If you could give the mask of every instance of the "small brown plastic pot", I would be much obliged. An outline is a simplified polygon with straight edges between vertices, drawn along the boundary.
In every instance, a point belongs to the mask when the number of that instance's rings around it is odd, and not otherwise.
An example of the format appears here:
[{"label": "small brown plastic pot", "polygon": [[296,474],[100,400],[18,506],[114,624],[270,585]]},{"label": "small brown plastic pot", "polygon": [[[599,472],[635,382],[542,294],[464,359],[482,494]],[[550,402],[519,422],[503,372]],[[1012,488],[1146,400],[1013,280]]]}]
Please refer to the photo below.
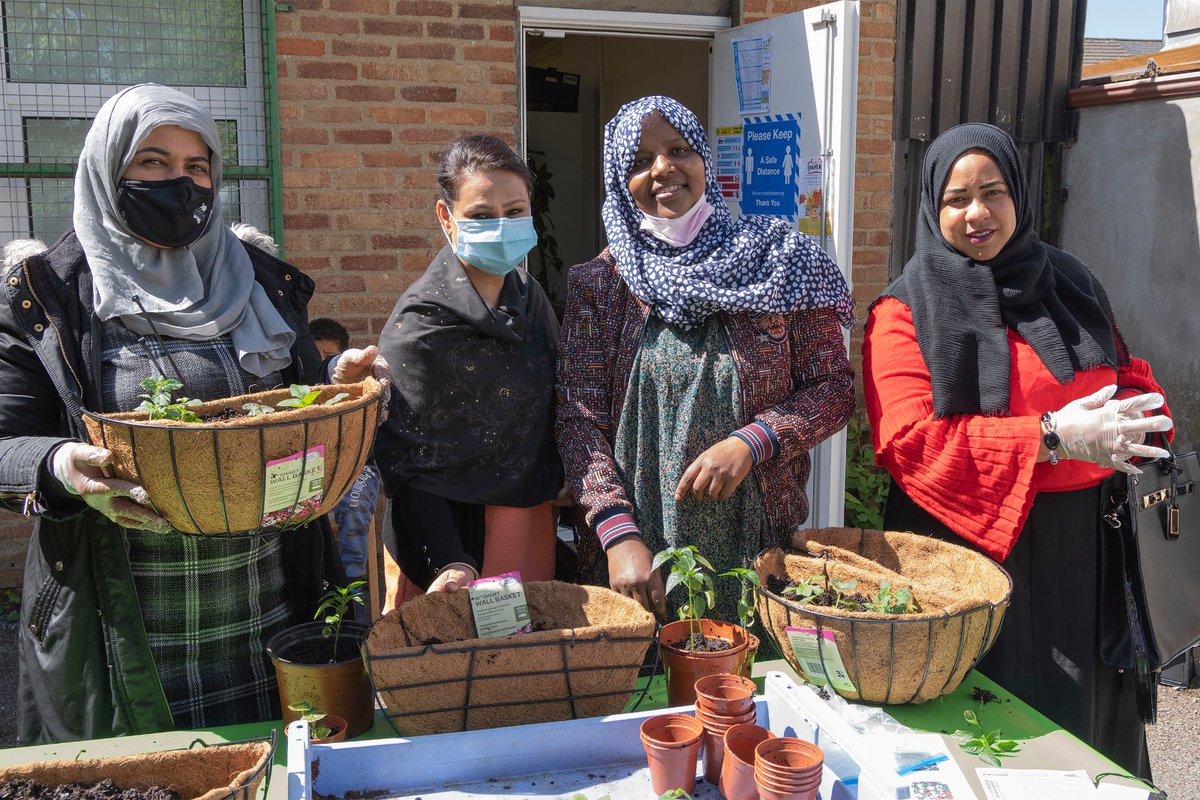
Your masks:
[{"label": "small brown plastic pot", "polygon": [[723,739],[723,760],[720,781],[720,790],[725,800],[755,800],[758,794],[755,782],[754,750],[758,743],[775,736],[769,730],[754,724],[740,724],[730,727],[725,733]]},{"label": "small brown plastic pot", "polygon": [[744,714],[754,706],[755,685],[752,681],[739,675],[709,675],[695,682],[696,703],[697,709],[711,714],[737,716]]},{"label": "small brown plastic pot", "polygon": [[751,672],[753,667],[760,644],[760,638],[753,634],[747,633],[747,639],[748,643],[738,670],[738,674],[748,679],[752,678]]},{"label": "small brown plastic pot", "polygon": [[[734,674],[741,668],[747,643],[745,631],[739,626],[708,619],[702,619],[694,623],[688,620],[676,621],[663,626],[659,633],[660,648],[668,685],[668,704],[673,707],[693,704],[695,700],[695,682],[704,676],[718,674]],[[717,652],[695,653],[682,648],[692,633],[693,628],[707,637],[724,639],[732,643],[729,649]]]},{"label": "small brown plastic pot", "polygon": [[683,714],[667,714],[649,718],[641,725],[641,737],[650,770],[653,790],[658,796],[676,789],[681,789],[690,794],[694,791],[698,757],[703,738],[704,729],[700,722],[693,717]]},{"label": "small brown plastic pot", "polygon": [[761,775],[756,775],[755,786],[759,800],[815,800],[819,791],[819,782],[810,788],[800,790],[781,788],[773,784],[764,781]]},{"label": "small brown plastic pot", "polygon": [[322,737],[311,737],[311,744],[330,744],[344,741],[348,731],[348,723],[342,716],[328,714],[310,725],[310,731],[314,729],[316,725],[323,725],[331,730],[328,736]]},{"label": "small brown plastic pot", "polygon": [[714,730],[720,729],[722,733],[729,727],[736,724],[757,723],[757,709],[752,707],[748,712],[736,715],[725,715],[713,714],[697,709],[696,716],[707,729]]}]

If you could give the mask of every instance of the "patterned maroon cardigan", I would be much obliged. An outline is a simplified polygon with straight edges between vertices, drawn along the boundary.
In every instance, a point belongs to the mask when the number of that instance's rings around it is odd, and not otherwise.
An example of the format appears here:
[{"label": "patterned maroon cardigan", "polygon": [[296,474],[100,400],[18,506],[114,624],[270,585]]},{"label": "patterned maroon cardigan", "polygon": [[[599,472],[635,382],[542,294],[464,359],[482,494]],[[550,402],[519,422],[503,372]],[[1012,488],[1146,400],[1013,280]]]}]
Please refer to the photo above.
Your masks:
[{"label": "patterned maroon cardigan", "polygon": [[[810,467],[809,450],[845,426],[854,409],[853,373],[847,359],[842,330],[833,309],[824,308],[786,314],[719,314],[730,344],[747,424],[769,431],[773,446],[768,457],[758,461],[752,470],[759,482],[770,534],[776,543],[786,546],[795,527],[807,518],[809,507],[805,489]],[[628,519],[633,509],[614,462],[613,445],[627,386],[650,307],[634,296],[616,270],[615,261],[606,248],[595,260],[570,268],[565,316],[561,329],[557,383],[558,398],[556,436],[569,483],[586,514],[587,534],[581,537],[581,570],[586,570],[598,552],[597,526],[616,515]],[[605,536],[608,545],[618,536]]]}]

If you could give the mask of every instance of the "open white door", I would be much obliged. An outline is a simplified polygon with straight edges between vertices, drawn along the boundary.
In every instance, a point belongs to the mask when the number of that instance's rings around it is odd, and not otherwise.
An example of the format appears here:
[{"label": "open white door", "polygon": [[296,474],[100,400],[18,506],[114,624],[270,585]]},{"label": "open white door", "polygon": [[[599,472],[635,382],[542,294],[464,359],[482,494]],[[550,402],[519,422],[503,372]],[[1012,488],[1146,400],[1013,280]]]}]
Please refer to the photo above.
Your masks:
[{"label": "open white door", "polygon": [[[788,218],[802,231],[814,237],[838,263],[849,285],[851,280],[855,146],[855,110],[859,16],[857,0],[844,0],[716,33],[711,60],[709,132],[719,181],[732,214],[768,214]],[[813,468],[808,487],[811,509],[808,525],[816,528],[843,524],[846,441],[844,430],[812,451]]]}]

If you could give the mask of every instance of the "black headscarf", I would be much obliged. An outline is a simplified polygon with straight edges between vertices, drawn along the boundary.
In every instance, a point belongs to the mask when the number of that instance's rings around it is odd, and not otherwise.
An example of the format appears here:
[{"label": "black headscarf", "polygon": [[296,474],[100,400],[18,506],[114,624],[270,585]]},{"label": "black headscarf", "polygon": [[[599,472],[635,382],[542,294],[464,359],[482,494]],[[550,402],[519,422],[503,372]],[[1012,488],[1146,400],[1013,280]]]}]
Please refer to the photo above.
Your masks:
[{"label": "black headscarf", "polygon": [[401,296],[380,337],[379,348],[393,370],[397,401],[378,436],[375,453],[390,495],[402,484],[458,502],[528,507],[553,499],[562,485],[563,476],[554,440],[554,363],[559,324],[542,289],[521,269],[506,275],[496,310],[488,307],[476,291],[451,248],[445,247],[416,282]]},{"label": "black headscarf", "polygon": [[[916,251],[901,275],[880,297],[895,296],[911,308],[918,344],[931,375],[934,412],[937,417],[970,414],[1003,415],[1009,412],[1011,367],[1006,328],[1013,328],[1028,342],[1060,385],[1069,383],[1077,373],[1105,364],[1116,366],[1118,350],[1110,306],[1102,288],[1081,261],[1041,242],[1035,229],[1033,207],[1016,146],[1006,132],[989,124],[969,123],[950,128],[931,143],[923,162],[921,204],[916,230]],[[998,165],[1015,203],[1016,225],[1011,238],[992,260],[979,263],[958,252],[941,234],[939,216],[942,194],[955,162],[973,148],[987,152]]]}]

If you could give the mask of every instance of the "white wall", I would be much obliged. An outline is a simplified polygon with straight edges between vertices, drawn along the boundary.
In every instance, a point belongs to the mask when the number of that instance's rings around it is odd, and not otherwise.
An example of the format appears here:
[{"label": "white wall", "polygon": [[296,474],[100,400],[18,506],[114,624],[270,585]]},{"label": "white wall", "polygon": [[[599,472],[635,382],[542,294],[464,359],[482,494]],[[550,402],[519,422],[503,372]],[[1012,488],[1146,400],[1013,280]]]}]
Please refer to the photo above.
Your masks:
[{"label": "white wall", "polygon": [[1065,182],[1069,193],[1063,223],[1063,247],[1090,267],[1107,289],[1118,323],[1133,354],[1147,359],[1165,390],[1176,419],[1178,442],[1200,443],[1200,216],[1196,199],[1200,194],[1200,97],[1164,101],[1154,100],[1081,109],[1078,143],[1064,153]]}]

